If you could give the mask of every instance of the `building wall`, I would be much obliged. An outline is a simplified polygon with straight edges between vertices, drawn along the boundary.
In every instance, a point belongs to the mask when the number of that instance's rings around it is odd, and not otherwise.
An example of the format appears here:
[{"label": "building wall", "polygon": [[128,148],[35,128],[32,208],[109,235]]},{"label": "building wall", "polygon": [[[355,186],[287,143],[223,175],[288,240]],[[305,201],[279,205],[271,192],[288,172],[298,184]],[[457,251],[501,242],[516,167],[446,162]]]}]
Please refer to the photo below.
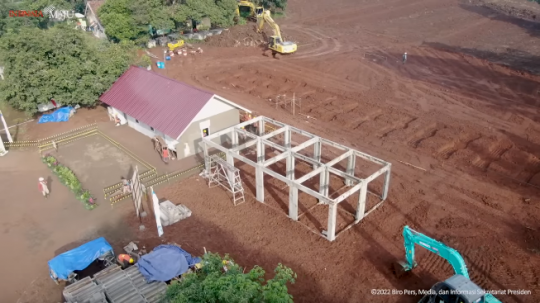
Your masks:
[{"label": "building wall", "polygon": [[[230,110],[192,122],[190,126],[186,130],[179,139],[176,149],[179,159],[194,155],[203,151],[199,144],[202,140],[202,130],[205,128],[209,128],[209,135],[235,125],[239,123],[239,110],[235,108],[230,109]],[[228,135],[224,135],[214,140],[217,144],[225,144],[230,143],[230,139]]]}]

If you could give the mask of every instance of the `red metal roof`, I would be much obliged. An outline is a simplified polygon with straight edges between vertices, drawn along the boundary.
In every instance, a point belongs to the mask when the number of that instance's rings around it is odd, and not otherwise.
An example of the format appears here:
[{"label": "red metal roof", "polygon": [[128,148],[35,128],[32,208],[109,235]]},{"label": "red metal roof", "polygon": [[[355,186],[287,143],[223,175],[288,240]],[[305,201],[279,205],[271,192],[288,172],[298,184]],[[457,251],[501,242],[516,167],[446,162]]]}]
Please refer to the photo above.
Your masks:
[{"label": "red metal roof", "polygon": [[166,77],[143,68],[132,66],[113,84],[111,88],[99,98],[102,102],[111,106],[175,139],[187,128],[193,119],[213,96],[214,94]]}]

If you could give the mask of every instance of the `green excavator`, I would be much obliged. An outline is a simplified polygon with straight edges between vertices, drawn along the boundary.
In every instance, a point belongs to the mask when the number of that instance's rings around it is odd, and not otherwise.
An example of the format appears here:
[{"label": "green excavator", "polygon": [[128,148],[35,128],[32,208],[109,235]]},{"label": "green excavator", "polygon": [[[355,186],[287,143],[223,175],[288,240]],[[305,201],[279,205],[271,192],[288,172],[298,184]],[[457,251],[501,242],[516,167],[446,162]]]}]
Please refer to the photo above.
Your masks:
[{"label": "green excavator", "polygon": [[417,266],[414,258],[415,254],[415,245],[418,245],[438,255],[448,261],[456,274],[446,280],[435,284],[418,303],[502,303],[491,294],[484,291],[480,287],[470,280],[466,264],[462,256],[454,249],[449,247],[442,243],[437,241],[406,226],[405,225],[403,232],[406,260],[399,263],[395,268],[396,273],[399,277],[406,272],[410,271]]}]

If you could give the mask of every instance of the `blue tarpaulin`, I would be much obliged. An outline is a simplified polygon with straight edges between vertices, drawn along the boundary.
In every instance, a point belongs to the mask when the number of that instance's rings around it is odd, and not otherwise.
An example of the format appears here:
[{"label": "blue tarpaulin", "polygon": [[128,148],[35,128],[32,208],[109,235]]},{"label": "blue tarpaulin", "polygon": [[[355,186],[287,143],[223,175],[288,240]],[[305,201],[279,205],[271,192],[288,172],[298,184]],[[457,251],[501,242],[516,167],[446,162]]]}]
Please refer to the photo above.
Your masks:
[{"label": "blue tarpaulin", "polygon": [[82,270],[89,266],[94,261],[106,253],[113,250],[109,243],[102,237],[84,244],[74,249],[59,255],[52,259],[48,262],[50,270],[60,279],[66,280],[68,278],[69,274],[76,270]]},{"label": "blue tarpaulin", "polygon": [[160,245],[151,252],[141,257],[137,263],[137,267],[148,283],[155,281],[160,281],[165,282],[170,280],[187,272],[188,268],[193,266],[201,261],[201,259],[192,257],[190,254],[179,247],[174,245]]},{"label": "blue tarpaulin", "polygon": [[69,120],[73,107],[65,107],[58,109],[50,114],[46,114],[42,115],[38,122],[38,124],[42,123],[53,122],[65,122]]}]

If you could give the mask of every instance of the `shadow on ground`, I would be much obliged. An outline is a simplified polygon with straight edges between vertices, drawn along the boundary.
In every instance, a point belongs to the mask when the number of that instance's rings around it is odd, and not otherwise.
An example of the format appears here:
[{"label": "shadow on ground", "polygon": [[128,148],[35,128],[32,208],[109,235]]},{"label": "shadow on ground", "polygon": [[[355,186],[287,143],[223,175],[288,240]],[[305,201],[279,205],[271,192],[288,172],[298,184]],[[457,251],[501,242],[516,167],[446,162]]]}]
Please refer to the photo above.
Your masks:
[{"label": "shadow on ground", "polygon": [[[298,275],[298,279],[301,283],[289,285],[290,292],[294,297],[294,302],[336,302],[330,298],[325,298],[316,290],[320,287],[318,282],[302,269],[302,265],[290,260],[282,259],[274,255],[268,250],[264,250],[244,245],[238,237],[194,213],[191,217],[169,227],[165,227],[164,234],[161,238],[157,237],[157,230],[155,222],[151,216],[145,218],[143,222],[148,229],[138,233],[137,239],[140,247],[145,246],[149,252],[156,246],[172,242],[181,245],[183,249],[194,255],[199,256],[203,255],[205,250],[223,255],[227,253],[239,264],[249,270],[256,265],[261,266],[267,273],[266,278],[268,279],[273,276],[273,271],[280,262],[289,267]],[[138,230],[138,220],[130,216],[127,221],[132,230]]]}]

